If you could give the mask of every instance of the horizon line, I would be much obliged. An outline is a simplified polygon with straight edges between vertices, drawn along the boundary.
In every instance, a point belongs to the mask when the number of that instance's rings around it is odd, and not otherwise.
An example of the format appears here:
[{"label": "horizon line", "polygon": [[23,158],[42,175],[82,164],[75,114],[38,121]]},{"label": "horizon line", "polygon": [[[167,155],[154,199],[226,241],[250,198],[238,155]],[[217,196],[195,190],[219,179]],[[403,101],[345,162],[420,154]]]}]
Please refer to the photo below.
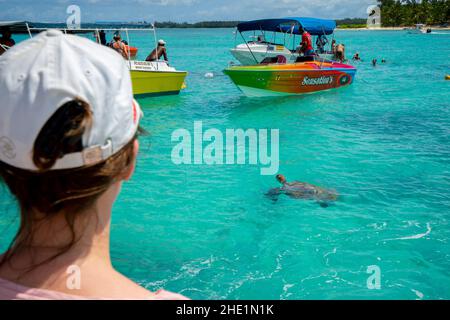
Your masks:
[{"label": "horizon line", "polygon": [[[167,20],[165,21],[154,21],[152,22],[144,20],[126,21],[103,21],[87,21],[80,23],[83,24],[137,24],[141,24],[148,23],[146,24],[159,23],[164,23],[187,24],[209,23],[216,22],[230,22],[251,21],[249,20],[206,20],[191,22],[186,21],[180,22]],[[65,24],[65,21],[39,21],[23,20],[19,19],[17,20],[8,20],[11,21],[22,21],[32,23],[37,23],[58,24]],[[365,20],[368,18],[362,17],[356,17],[352,18],[346,18],[330,19],[335,21],[352,20]],[[254,20],[259,20],[258,18]]]}]

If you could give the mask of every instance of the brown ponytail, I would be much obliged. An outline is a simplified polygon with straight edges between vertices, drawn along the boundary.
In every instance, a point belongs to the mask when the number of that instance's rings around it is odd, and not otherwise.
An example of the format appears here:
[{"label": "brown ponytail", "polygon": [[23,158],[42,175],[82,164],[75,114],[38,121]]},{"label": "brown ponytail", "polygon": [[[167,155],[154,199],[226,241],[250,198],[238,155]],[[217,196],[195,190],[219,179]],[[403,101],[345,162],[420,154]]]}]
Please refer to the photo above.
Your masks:
[{"label": "brown ponytail", "polygon": [[84,133],[92,123],[92,114],[89,105],[82,100],[76,99],[65,104],[55,112],[55,114],[49,119],[40,132],[34,144],[33,160],[36,166],[42,170],[47,170],[51,168],[57,160],[70,153],[82,151],[82,137]]}]

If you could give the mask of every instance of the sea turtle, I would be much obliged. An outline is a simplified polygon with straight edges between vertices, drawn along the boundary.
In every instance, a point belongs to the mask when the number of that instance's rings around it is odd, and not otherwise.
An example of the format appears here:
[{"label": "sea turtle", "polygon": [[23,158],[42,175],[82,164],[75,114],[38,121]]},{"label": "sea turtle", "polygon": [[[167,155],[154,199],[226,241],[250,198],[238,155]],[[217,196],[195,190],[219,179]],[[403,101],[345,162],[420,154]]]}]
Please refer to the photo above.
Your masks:
[{"label": "sea turtle", "polygon": [[288,182],[283,175],[279,174],[276,178],[278,182],[282,184],[282,187],[278,188],[271,189],[266,195],[272,199],[273,201],[277,201],[280,194],[284,194],[294,199],[312,200],[316,200],[322,207],[328,207],[329,203],[337,200],[338,196],[336,192],[329,190],[324,189],[320,187],[307,183],[298,181]]}]

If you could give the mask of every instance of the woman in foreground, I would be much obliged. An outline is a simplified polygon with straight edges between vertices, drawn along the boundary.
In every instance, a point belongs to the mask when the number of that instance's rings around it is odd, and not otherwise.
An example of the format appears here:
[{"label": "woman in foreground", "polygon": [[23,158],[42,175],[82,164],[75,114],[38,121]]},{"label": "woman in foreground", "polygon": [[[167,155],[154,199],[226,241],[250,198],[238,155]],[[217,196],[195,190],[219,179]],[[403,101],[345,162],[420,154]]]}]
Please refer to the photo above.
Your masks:
[{"label": "woman in foreground", "polygon": [[2,101],[0,108],[0,178],[17,200],[21,216],[19,229],[9,249],[0,256],[0,299],[186,299],[180,295],[161,290],[155,293],[149,292],[115,270],[111,264],[109,243],[112,206],[120,192],[122,183],[130,179],[134,171],[138,147],[137,134],[142,113],[138,104],[133,100],[130,75],[124,59],[114,51],[85,39],[50,30],[14,47],[0,58],[0,94]]}]

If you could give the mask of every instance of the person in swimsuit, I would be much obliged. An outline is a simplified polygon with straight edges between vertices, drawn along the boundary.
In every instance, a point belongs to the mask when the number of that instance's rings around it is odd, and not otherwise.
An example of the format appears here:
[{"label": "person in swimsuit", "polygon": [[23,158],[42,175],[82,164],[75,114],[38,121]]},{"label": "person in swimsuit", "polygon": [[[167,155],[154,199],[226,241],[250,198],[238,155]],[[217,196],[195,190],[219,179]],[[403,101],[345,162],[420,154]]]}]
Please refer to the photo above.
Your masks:
[{"label": "person in swimsuit", "polygon": [[123,58],[128,59],[128,56],[127,51],[125,45],[122,40],[121,37],[120,33],[115,33],[113,39],[114,40],[110,43],[110,47],[122,56]]},{"label": "person in swimsuit", "polygon": [[283,186],[280,188],[275,188],[270,190],[266,195],[270,197],[273,201],[277,201],[280,194],[284,194],[294,199],[312,200],[316,200],[322,207],[327,207],[329,203],[337,200],[338,196],[334,191],[330,191],[308,183],[295,181],[293,182],[288,182],[284,175],[280,174],[276,176],[277,181]]},{"label": "person in swimsuit", "polygon": [[146,59],[146,61],[157,61],[163,56],[165,61],[168,61],[167,53],[166,46],[165,48],[166,43],[164,40],[160,40],[159,39],[157,48],[153,50],[150,54]]},{"label": "person in swimsuit", "polygon": [[338,44],[336,47],[335,53],[335,57],[337,61],[344,62],[345,60],[345,45],[343,44]]},{"label": "person in swimsuit", "polygon": [[360,55],[358,51],[357,54],[356,52],[352,59],[354,61],[362,61],[360,57]]}]

